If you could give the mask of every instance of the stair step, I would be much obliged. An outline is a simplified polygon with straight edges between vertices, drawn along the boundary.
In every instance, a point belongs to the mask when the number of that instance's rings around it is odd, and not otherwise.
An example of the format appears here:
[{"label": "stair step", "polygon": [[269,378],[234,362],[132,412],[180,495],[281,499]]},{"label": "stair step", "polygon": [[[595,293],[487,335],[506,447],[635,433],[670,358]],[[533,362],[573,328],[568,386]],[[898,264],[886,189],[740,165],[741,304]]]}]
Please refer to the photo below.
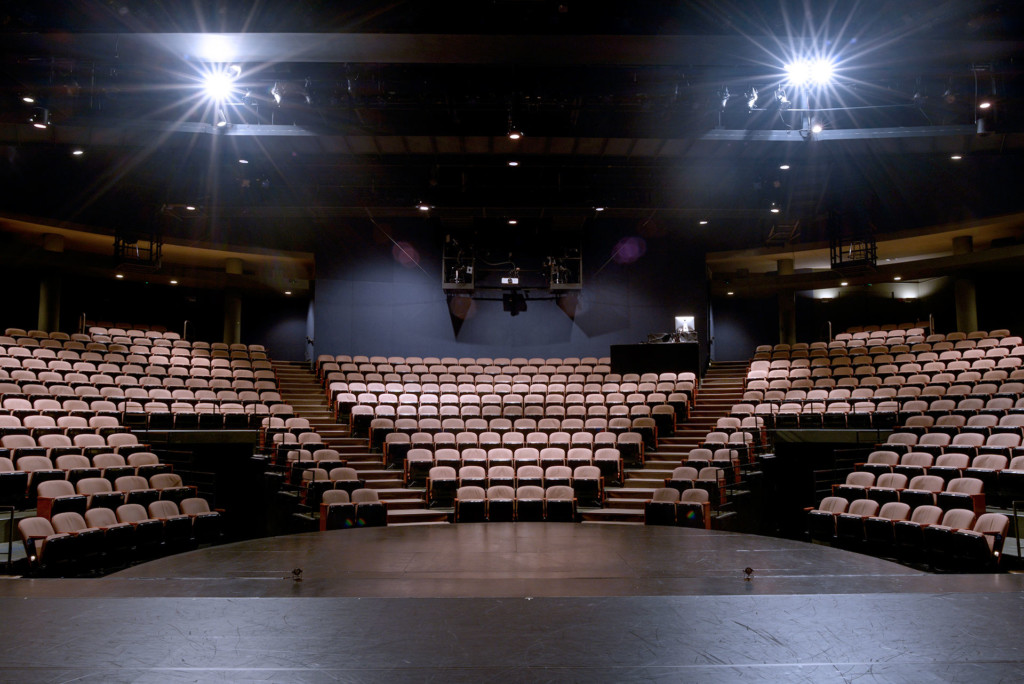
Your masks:
[{"label": "stair step", "polygon": [[448,512],[444,510],[430,510],[425,509],[410,509],[388,510],[387,517],[388,525],[433,522],[448,523]]},{"label": "stair step", "polygon": [[643,508],[637,509],[594,509],[581,512],[580,517],[583,522],[606,522],[643,524],[644,520],[644,512]]}]

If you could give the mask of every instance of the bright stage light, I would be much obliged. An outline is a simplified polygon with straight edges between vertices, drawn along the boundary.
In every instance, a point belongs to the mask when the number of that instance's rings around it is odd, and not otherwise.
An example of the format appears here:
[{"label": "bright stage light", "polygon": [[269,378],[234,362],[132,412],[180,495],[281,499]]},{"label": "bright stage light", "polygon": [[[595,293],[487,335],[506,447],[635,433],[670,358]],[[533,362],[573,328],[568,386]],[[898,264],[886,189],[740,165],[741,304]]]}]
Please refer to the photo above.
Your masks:
[{"label": "bright stage light", "polygon": [[796,86],[809,85],[824,86],[830,83],[834,74],[834,65],[831,60],[823,58],[797,60],[786,65],[785,68],[790,84]]},{"label": "bright stage light", "polygon": [[238,74],[236,70],[230,69],[217,69],[205,75],[203,80],[203,84],[206,95],[213,101],[220,102],[230,99],[235,89],[235,80]]}]

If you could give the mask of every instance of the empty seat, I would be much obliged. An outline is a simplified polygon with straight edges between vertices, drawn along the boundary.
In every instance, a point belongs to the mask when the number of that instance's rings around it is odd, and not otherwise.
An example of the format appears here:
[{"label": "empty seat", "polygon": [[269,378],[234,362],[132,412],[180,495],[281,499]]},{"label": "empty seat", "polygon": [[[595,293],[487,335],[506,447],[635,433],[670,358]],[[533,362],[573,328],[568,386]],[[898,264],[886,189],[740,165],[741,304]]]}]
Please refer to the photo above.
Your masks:
[{"label": "empty seat", "polygon": [[355,523],[357,527],[387,526],[387,510],[385,505],[380,499],[375,489],[363,488],[352,491],[350,498],[356,509],[356,518]]},{"label": "empty seat", "polygon": [[810,538],[817,540],[831,541],[835,537],[836,529],[836,519],[838,515],[846,511],[848,506],[847,500],[841,497],[830,496],[824,498],[817,508],[808,510],[808,521]]},{"label": "empty seat", "polygon": [[543,487],[533,485],[517,486],[515,507],[516,513],[516,520],[522,522],[535,522],[544,520],[544,505],[545,491]]},{"label": "empty seat", "polygon": [[[472,486],[458,486],[454,500],[454,516],[455,522],[482,522],[486,521],[487,499],[485,489],[481,486]],[[475,468],[473,465],[468,468]]]}]

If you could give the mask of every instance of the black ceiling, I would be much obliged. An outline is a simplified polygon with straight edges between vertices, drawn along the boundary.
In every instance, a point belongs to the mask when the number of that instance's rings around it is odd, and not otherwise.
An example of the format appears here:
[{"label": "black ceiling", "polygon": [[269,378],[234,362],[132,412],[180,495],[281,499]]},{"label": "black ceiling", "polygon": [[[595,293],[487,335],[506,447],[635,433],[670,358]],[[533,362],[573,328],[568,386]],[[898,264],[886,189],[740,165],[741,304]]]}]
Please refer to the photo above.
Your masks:
[{"label": "black ceiling", "polygon": [[[880,231],[1019,210],[1024,122],[1020,83],[1022,4],[972,1],[834,2],[670,2],[619,4],[541,0],[454,2],[108,2],[8,0],[0,11],[0,128],[1,212],[108,227],[144,224],[172,212],[171,231],[216,242],[274,241],[274,227],[314,228],[365,216],[417,216],[416,202],[429,203],[435,220],[452,221],[517,214],[544,226],[583,225],[600,205],[622,220],[646,220],[657,212],[682,225],[711,217],[724,227],[721,244],[755,244],[773,221],[798,219],[813,227],[827,211],[866,205]],[[806,97],[789,88],[793,106],[781,110],[775,94],[788,52],[808,49],[837,55],[841,83],[835,90]],[[209,67],[209,43],[229,48],[242,70],[226,129],[214,127],[215,108],[202,100],[199,74]],[[976,133],[979,98],[992,95],[997,106],[985,114],[985,136]],[[44,131],[28,125],[35,107],[46,107],[52,124]],[[503,136],[511,124],[527,133],[517,144]],[[807,134],[812,116],[826,125],[820,136]],[[781,217],[766,213],[772,201],[785,208]],[[753,112],[748,106],[752,87],[758,90]],[[187,203],[200,210],[177,218]]]}]

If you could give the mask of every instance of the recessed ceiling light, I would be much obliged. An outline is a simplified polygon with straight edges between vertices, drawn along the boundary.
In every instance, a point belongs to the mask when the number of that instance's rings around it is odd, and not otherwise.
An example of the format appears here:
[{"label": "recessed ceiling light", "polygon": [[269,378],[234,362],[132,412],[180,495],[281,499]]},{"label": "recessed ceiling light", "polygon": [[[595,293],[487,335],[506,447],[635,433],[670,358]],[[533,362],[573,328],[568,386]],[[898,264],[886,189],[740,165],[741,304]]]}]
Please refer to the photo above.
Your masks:
[{"label": "recessed ceiling light", "polygon": [[523,136],[522,132],[516,129],[513,129],[508,132],[508,138],[512,140],[519,140]]},{"label": "recessed ceiling light", "polygon": [[290,296],[292,293],[292,291],[284,291],[284,294],[288,296]]},{"label": "recessed ceiling light", "polygon": [[956,154],[955,155],[951,155],[950,159],[952,160],[956,160],[957,161],[962,159],[962,155]]},{"label": "recessed ceiling light", "polygon": [[517,225],[518,221],[515,219],[509,219],[508,222],[509,225]]},{"label": "recessed ceiling light", "polygon": [[247,159],[241,158],[238,161],[238,163],[243,164],[247,164],[249,163]]},{"label": "recessed ceiling light", "polygon": [[773,213],[779,213],[780,211],[781,210],[777,207],[771,207],[770,212]]},{"label": "recessed ceiling light", "polygon": [[115,274],[115,278],[119,279],[123,279],[125,275],[121,274]]},{"label": "recessed ceiling light", "polygon": [[790,169],[790,165],[788,164],[783,164],[779,166],[780,171],[781,170],[788,170]]},{"label": "recessed ceiling light", "polygon": [[186,205],[185,208],[188,211],[195,211],[196,209],[196,207],[192,205]]},{"label": "recessed ceiling light", "polygon": [[72,155],[75,156],[82,156],[84,153],[84,151],[80,149],[76,149],[72,151]]},{"label": "recessed ceiling light", "polygon": [[417,209],[422,212],[426,212],[430,210],[430,206],[424,203],[421,203],[417,205]]},{"label": "recessed ceiling light", "polygon": [[700,220],[699,223],[699,225],[707,225],[709,221],[705,220]]},{"label": "recessed ceiling light", "polygon": [[514,167],[520,166],[518,161],[509,161],[507,166]]},{"label": "recessed ceiling light", "polygon": [[38,123],[33,123],[33,126],[39,129],[45,129],[47,128],[47,124],[40,122],[36,122]]},{"label": "recessed ceiling light", "polygon": [[987,101],[979,103],[979,108],[982,109],[987,109],[991,107],[992,103]]},{"label": "recessed ceiling light", "polygon": [[598,206],[600,207],[596,207],[593,209],[597,212],[603,212],[605,209],[605,207],[604,207]]},{"label": "recessed ceiling light", "polygon": [[178,283],[178,281],[176,280],[170,280],[170,284],[173,285],[177,285]]},{"label": "recessed ceiling light", "polygon": [[893,280],[896,281],[901,281],[901,276],[894,276]]},{"label": "recessed ceiling light", "polygon": [[30,104],[35,103],[35,101],[34,97],[30,96],[25,96],[22,98],[23,102]]},{"label": "recessed ceiling light", "polygon": [[842,287],[848,286],[848,282],[846,281],[842,281],[840,284],[840,286],[844,286]]},{"label": "recessed ceiling light", "polygon": [[727,291],[726,295],[730,296],[734,295],[734,292],[732,291]]}]

